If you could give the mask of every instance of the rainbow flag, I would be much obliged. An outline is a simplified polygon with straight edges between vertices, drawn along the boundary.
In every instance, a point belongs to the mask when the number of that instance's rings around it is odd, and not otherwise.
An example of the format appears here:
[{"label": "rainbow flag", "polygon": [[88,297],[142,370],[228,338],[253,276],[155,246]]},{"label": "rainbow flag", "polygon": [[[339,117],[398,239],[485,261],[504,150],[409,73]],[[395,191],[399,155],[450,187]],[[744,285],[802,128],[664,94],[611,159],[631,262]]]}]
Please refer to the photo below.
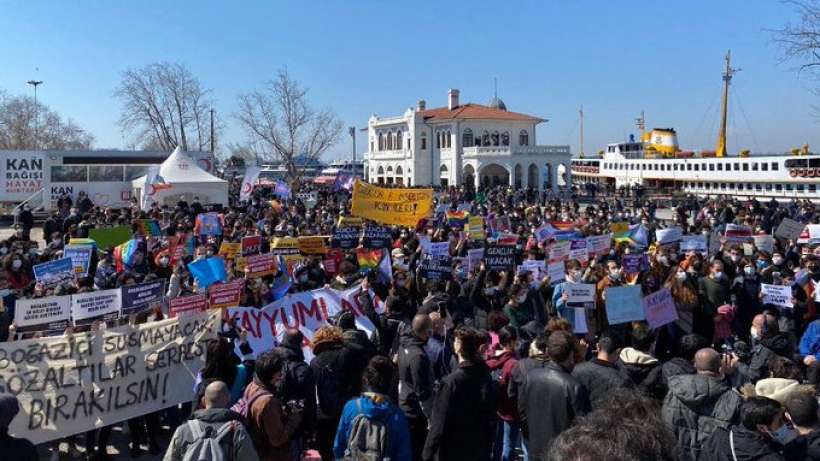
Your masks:
[{"label": "rainbow flag", "polygon": [[621,232],[613,233],[613,240],[618,243],[622,242],[626,242],[635,247],[647,247],[648,243],[648,230],[640,224],[636,224],[634,225],[629,225],[627,231],[622,231],[620,227]]},{"label": "rainbow flag", "polygon": [[363,248],[357,248],[356,253],[360,272],[364,272],[370,270],[375,270],[377,269],[382,258],[382,249],[375,249],[371,250]]},{"label": "rainbow flag", "polygon": [[141,219],[139,221],[140,231],[143,235],[148,236],[161,236],[161,230],[159,225],[156,220],[150,219]]},{"label": "rainbow flag", "polygon": [[469,212],[462,210],[446,210],[446,218],[449,226],[453,228],[462,229],[467,222],[469,217]]},{"label": "rainbow flag", "polygon": [[559,231],[571,231],[575,230],[576,223],[571,221],[551,221],[549,224]]},{"label": "rainbow flag", "polygon": [[121,272],[125,270],[126,267],[130,267],[133,263],[133,259],[140,243],[136,239],[132,239],[122,244],[115,247],[113,251],[114,258],[116,265],[117,272]]}]

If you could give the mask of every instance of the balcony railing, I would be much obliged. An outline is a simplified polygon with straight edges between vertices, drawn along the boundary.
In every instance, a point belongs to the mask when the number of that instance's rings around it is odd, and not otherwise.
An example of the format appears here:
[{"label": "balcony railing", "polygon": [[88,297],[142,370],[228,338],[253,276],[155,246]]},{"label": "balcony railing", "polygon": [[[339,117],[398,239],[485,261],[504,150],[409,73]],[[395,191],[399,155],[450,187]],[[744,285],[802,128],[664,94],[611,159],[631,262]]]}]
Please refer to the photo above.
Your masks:
[{"label": "balcony railing", "polygon": [[532,155],[570,155],[570,150],[569,146],[554,146],[550,145],[548,146],[475,146],[463,148],[463,156],[468,157],[493,156]]}]

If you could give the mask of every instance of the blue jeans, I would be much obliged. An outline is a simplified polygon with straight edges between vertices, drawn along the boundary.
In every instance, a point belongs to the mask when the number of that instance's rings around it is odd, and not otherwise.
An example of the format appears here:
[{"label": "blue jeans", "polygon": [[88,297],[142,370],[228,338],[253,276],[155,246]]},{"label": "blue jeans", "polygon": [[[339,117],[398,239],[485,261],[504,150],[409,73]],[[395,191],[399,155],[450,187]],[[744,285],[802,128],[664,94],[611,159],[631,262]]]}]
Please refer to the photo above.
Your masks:
[{"label": "blue jeans", "polygon": [[517,422],[508,422],[499,420],[497,426],[496,435],[493,452],[493,461],[510,461],[514,459],[515,455],[515,450],[518,444],[519,430],[519,426]]}]

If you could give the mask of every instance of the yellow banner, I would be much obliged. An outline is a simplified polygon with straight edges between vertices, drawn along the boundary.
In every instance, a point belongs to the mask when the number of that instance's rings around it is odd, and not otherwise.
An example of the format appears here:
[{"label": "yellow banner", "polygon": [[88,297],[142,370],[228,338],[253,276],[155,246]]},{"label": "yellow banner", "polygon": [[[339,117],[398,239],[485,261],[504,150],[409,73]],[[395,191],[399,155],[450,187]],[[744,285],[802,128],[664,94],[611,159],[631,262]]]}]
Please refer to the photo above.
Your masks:
[{"label": "yellow banner", "polygon": [[352,214],[367,219],[383,224],[413,227],[417,225],[419,220],[430,216],[432,210],[433,194],[433,189],[411,189],[383,188],[371,185],[358,180],[354,184],[352,199]]},{"label": "yellow banner", "polygon": [[218,255],[225,256],[226,259],[233,259],[241,250],[241,243],[233,243],[223,242],[220,246]]},{"label": "yellow banner", "polygon": [[326,253],[325,239],[321,236],[304,236],[298,238],[298,246],[300,253],[308,255],[315,255],[317,254],[322,255]]},{"label": "yellow banner", "polygon": [[484,221],[483,217],[479,216],[469,216],[467,227],[470,238],[474,240],[482,240],[486,238],[484,230]]}]

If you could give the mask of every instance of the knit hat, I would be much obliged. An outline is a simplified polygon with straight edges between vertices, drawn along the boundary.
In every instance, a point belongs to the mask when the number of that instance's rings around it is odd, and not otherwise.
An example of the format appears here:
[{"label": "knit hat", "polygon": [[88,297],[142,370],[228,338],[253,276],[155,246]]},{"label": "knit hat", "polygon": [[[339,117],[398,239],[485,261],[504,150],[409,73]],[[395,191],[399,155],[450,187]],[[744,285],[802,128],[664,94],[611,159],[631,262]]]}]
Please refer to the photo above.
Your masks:
[{"label": "knit hat", "polygon": [[13,419],[19,411],[19,402],[16,396],[6,393],[2,393],[0,396],[0,429],[7,429]]}]

